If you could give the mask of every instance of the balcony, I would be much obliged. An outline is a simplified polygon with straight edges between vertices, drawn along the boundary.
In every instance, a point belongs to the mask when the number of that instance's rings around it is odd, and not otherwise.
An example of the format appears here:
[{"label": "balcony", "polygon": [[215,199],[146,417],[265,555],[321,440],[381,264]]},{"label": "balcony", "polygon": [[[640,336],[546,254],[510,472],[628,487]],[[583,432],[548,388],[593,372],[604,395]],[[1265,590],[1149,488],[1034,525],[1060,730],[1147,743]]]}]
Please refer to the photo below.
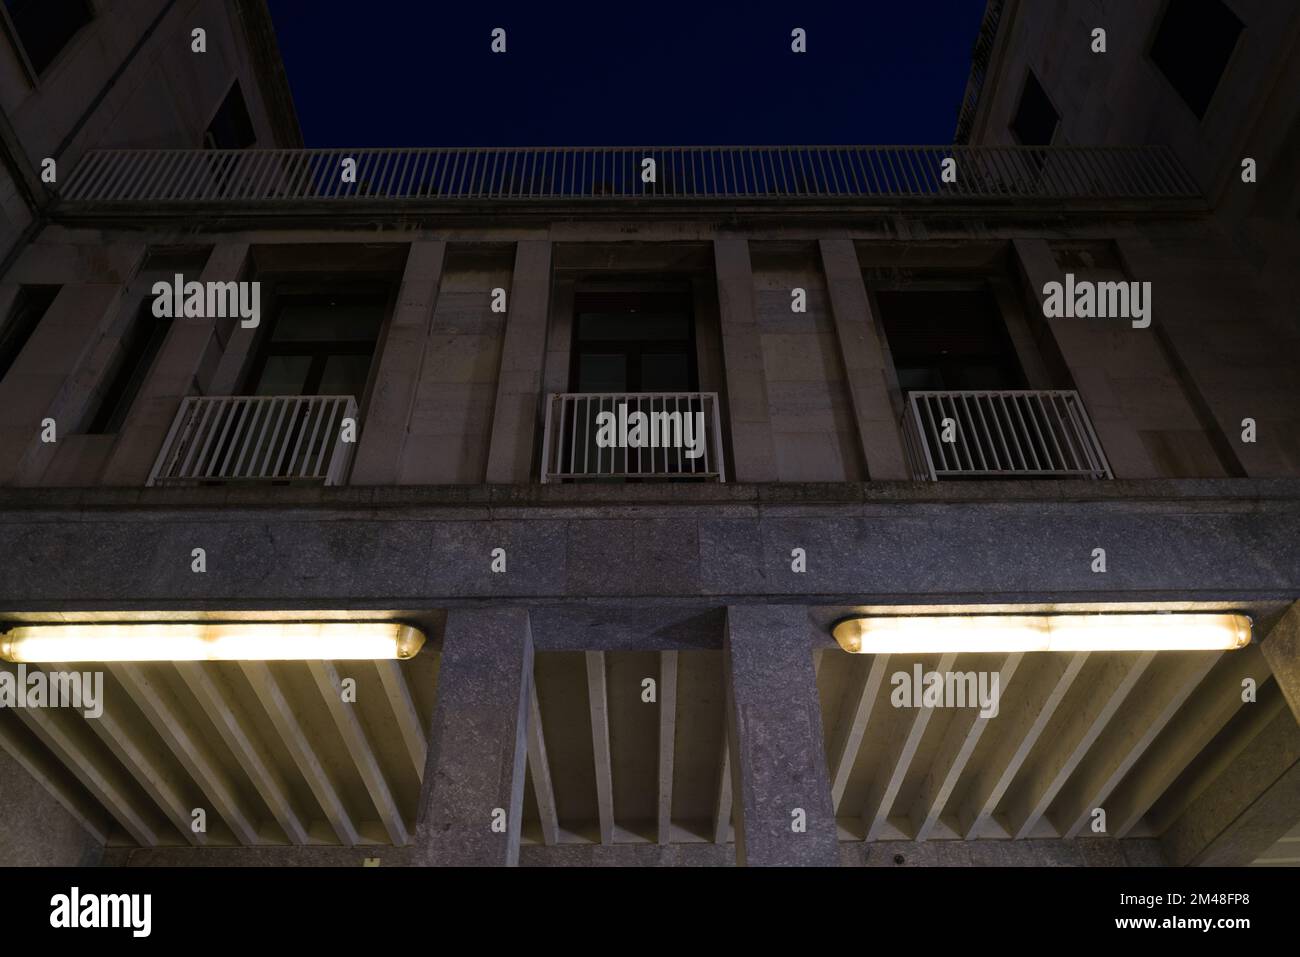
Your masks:
[{"label": "balcony", "polygon": [[192,485],[233,482],[290,483],[338,485],[345,481],[356,441],[343,441],[344,419],[356,422],[357,404],[352,396],[185,397],[172,424],[148,480],[147,485]]},{"label": "balcony", "polygon": [[725,481],[717,393],[684,392],[680,393],[574,393],[552,394],[547,398],[540,479],[541,483],[581,480],[657,479]]},{"label": "balcony", "polygon": [[910,391],[902,426],[908,459],[915,480],[932,481],[948,478],[1065,478],[1110,479],[1111,471],[1083,403],[1076,391],[1019,390],[1013,391]]},{"label": "balcony", "polygon": [[[668,147],[413,149],[211,150],[91,150],[84,156],[61,194],[64,211],[146,210],[153,214],[218,207],[256,213],[327,207],[331,209],[437,207],[472,202],[741,201],[761,204],[983,204],[1122,205],[1140,209],[1154,202],[1200,205],[1200,188],[1166,147],[882,146],[760,147]],[[956,182],[942,181],[943,161],[956,159]],[[655,182],[643,182],[643,161],[655,161]],[[345,160],[355,161],[355,180],[344,181]]]}]

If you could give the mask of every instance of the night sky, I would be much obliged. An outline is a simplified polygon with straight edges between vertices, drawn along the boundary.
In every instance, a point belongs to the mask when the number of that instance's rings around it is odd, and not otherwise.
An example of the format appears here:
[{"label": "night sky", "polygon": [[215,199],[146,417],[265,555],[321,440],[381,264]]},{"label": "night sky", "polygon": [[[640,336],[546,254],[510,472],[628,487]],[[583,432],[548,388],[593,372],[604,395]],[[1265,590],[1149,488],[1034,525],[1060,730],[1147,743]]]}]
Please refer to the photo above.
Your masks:
[{"label": "night sky", "polygon": [[[424,146],[866,144],[951,142],[985,0],[697,3],[683,4],[607,2],[578,4],[426,0],[269,0],[307,147]],[[490,52],[491,30],[499,26],[507,30],[507,54]],[[792,28],[807,30],[808,53],[791,53]]]}]

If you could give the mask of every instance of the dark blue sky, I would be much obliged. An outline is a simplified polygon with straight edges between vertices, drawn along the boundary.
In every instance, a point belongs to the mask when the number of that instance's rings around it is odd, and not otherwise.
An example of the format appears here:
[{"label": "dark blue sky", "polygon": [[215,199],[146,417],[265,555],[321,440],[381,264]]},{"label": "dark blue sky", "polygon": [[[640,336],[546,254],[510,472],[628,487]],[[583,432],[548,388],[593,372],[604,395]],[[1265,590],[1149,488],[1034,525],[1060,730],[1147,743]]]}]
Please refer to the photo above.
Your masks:
[{"label": "dark blue sky", "polygon": [[[422,0],[269,0],[307,146],[441,146],[950,143],[985,0],[842,0],[835,2],[634,3],[615,0],[582,4]],[[797,25],[808,33],[808,53],[792,54],[790,32]],[[491,29],[507,29],[507,54],[490,53]]]}]

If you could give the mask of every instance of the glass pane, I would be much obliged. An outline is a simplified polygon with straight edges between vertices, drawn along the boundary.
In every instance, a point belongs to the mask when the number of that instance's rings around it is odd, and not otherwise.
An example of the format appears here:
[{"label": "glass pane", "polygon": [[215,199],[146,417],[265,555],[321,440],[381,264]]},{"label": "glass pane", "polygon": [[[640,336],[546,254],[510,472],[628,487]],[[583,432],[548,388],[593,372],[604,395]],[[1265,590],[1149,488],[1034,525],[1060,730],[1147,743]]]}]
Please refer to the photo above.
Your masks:
[{"label": "glass pane", "polygon": [[579,316],[579,340],[684,340],[689,338],[690,331],[687,316],[678,314],[644,313],[587,313]]},{"label": "glass pane", "polygon": [[688,357],[682,354],[670,355],[642,355],[641,360],[640,392],[676,392],[685,391],[690,388]]},{"label": "glass pane", "polygon": [[345,356],[330,356],[326,361],[317,394],[322,395],[349,395],[360,400],[366,381],[371,360],[369,356]]},{"label": "glass pane", "polygon": [[301,395],[311,364],[311,356],[269,356],[253,394],[258,395]]},{"label": "glass pane", "polygon": [[627,390],[626,360],[623,355],[584,354],[579,357],[579,369],[578,392],[619,392]]},{"label": "glass pane", "polygon": [[275,342],[305,341],[344,342],[372,342],[376,340],[383,315],[383,307],[373,304],[284,304],[279,312],[272,337]]}]

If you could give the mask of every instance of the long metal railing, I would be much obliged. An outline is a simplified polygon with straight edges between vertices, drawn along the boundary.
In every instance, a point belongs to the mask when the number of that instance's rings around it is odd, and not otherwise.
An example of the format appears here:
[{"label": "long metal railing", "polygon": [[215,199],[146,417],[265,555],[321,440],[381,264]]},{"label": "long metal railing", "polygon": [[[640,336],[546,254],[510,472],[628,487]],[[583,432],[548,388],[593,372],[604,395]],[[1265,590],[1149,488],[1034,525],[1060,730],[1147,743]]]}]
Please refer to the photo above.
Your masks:
[{"label": "long metal railing", "polygon": [[549,395],[546,408],[540,481],[544,483],[581,479],[669,478],[726,481],[717,393],[682,392],[678,393],[570,393]]},{"label": "long metal railing", "polygon": [[[185,397],[184,398],[149,477],[147,485],[189,484],[238,481],[294,481],[336,485],[344,482],[355,445],[357,402],[352,396]],[[354,424],[350,441],[344,424],[348,418]]]},{"label": "long metal railing", "polygon": [[915,479],[932,481],[945,478],[1038,477],[1112,478],[1110,468],[1088,415],[1076,390],[1018,390],[1010,391],[910,391],[903,421],[904,444]]},{"label": "long metal railing", "polygon": [[498,200],[720,199],[764,201],[801,200],[1199,200],[1200,190],[1170,149],[1160,146],[1112,147],[933,146],[756,146],[740,147],[469,148],[249,150],[90,150],[73,172],[61,194],[63,201],[80,206],[130,203],[156,206],[233,203],[272,207],[308,202],[330,203]]}]

